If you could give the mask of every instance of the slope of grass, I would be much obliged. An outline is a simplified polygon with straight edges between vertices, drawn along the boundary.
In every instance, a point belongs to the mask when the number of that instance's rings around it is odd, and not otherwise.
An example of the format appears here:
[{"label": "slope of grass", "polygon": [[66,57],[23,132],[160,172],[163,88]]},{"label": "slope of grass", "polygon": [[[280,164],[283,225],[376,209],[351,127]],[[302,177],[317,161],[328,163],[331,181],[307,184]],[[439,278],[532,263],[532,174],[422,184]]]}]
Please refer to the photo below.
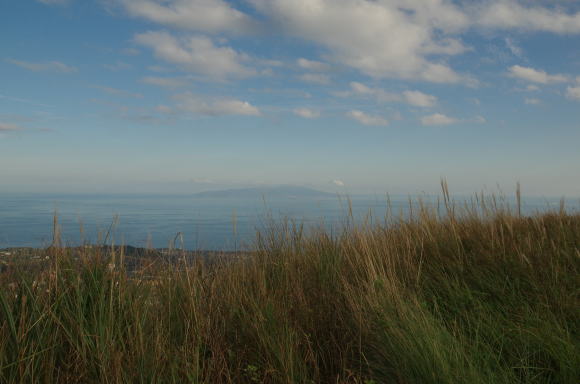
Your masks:
[{"label": "slope of grass", "polygon": [[523,217],[500,206],[492,199],[478,199],[460,209],[445,194],[440,208],[415,203],[412,216],[405,219],[387,218],[388,225],[377,223],[356,225],[347,221],[340,233],[332,235],[322,229],[307,232],[291,222],[275,223],[257,238],[254,249],[244,257],[223,263],[163,264],[130,274],[125,272],[122,253],[86,248],[78,259],[71,256],[71,249],[54,247],[38,252],[50,258],[44,270],[13,266],[0,275],[0,383],[47,382],[54,383],[171,383],[566,383],[580,383],[579,322],[580,216],[558,212]]}]

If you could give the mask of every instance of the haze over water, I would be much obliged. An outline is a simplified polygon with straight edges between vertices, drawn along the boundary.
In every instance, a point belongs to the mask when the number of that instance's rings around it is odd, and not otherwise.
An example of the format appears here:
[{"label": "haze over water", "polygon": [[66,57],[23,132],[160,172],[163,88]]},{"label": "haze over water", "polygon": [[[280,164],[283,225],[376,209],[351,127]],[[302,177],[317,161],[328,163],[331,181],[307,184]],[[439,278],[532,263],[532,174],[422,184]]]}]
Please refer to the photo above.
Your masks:
[{"label": "haze over water", "polygon": [[[95,244],[105,236],[112,224],[116,222],[107,243],[121,244],[142,247],[150,245],[156,248],[168,247],[178,233],[183,233],[183,247],[193,250],[232,250],[249,245],[255,239],[256,230],[265,229],[272,218],[278,223],[284,218],[292,219],[309,227],[323,223],[329,228],[337,229],[347,220],[349,209],[346,197],[335,196],[309,197],[304,196],[291,198],[283,197],[198,197],[190,195],[130,195],[0,194],[0,248],[13,247],[41,247],[50,245],[52,240],[53,216],[57,213],[64,244],[77,245],[86,242]],[[362,196],[351,196],[353,218],[359,223],[371,212],[376,220],[383,220],[387,211],[387,196]],[[523,213],[532,213],[537,210],[558,209],[558,198],[524,198]],[[391,208],[395,215],[408,215],[408,198],[404,196],[391,197]],[[568,201],[567,209],[578,210],[578,201]],[[435,198],[424,196],[427,200]]]}]

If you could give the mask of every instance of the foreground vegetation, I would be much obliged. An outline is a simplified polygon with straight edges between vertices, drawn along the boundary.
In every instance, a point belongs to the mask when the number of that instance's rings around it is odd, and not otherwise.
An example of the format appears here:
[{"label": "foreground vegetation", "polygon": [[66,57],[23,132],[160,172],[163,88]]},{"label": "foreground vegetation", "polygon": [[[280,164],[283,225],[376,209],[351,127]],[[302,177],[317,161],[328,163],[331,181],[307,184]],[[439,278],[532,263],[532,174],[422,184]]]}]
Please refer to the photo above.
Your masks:
[{"label": "foreground vegetation", "polygon": [[440,206],[413,205],[411,218],[399,219],[390,214],[385,222],[345,223],[343,230],[333,235],[322,229],[309,231],[289,222],[275,224],[258,236],[254,249],[243,257],[217,263],[189,262],[160,263],[144,257],[140,270],[127,272],[123,253],[117,248],[52,248],[38,252],[46,260],[46,268],[32,268],[25,263],[14,263],[0,275],[0,383],[34,382],[89,383],[141,382],[252,383],[578,383],[580,378],[579,323],[580,216],[561,211],[522,217],[494,199],[477,198],[463,207],[454,206],[445,192]]}]

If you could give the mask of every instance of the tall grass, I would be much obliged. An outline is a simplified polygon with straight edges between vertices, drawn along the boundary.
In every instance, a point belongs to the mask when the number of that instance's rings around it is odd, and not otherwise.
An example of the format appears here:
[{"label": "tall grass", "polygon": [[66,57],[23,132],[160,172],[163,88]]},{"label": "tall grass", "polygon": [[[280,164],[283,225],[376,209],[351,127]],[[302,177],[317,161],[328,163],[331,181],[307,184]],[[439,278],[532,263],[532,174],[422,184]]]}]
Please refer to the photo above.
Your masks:
[{"label": "tall grass", "polygon": [[518,205],[514,211],[494,198],[478,196],[464,206],[452,202],[445,185],[441,204],[429,205],[419,201],[411,205],[411,216],[357,224],[348,220],[341,232],[332,234],[322,228],[309,231],[290,221],[274,223],[258,235],[253,249],[237,259],[207,264],[201,262],[145,265],[138,271],[126,272],[124,256],[116,247],[105,253],[102,248],[71,249],[54,246],[38,253],[50,257],[46,268],[12,267],[0,276],[0,383],[119,383],[124,382],[171,383],[580,383],[579,322],[580,216],[564,210],[524,217]]}]

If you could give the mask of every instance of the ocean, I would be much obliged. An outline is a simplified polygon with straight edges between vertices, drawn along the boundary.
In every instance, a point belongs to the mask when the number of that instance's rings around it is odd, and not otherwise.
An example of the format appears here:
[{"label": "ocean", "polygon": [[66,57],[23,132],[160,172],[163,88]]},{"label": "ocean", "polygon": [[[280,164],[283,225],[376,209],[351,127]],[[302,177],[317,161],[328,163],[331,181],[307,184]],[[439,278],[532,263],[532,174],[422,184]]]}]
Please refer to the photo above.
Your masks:
[{"label": "ocean", "polygon": [[[72,246],[87,243],[102,243],[143,247],[166,248],[177,238],[175,246],[191,250],[214,250],[227,251],[249,247],[256,238],[256,231],[263,231],[272,221],[279,222],[285,218],[304,224],[306,228],[322,225],[329,230],[339,229],[349,217],[349,205],[346,198],[330,197],[269,198],[263,197],[249,198],[217,198],[176,195],[87,195],[0,194],[0,248],[17,247],[43,247],[52,244],[53,218],[57,216],[63,243]],[[386,196],[351,196],[353,221],[361,223],[370,212],[375,220],[384,220],[388,205]],[[557,209],[558,199],[536,199],[525,199],[524,210],[528,214],[538,210]],[[391,199],[391,209],[396,214],[409,215],[409,199],[403,196]],[[427,201],[433,202],[433,198],[425,197]]]}]

